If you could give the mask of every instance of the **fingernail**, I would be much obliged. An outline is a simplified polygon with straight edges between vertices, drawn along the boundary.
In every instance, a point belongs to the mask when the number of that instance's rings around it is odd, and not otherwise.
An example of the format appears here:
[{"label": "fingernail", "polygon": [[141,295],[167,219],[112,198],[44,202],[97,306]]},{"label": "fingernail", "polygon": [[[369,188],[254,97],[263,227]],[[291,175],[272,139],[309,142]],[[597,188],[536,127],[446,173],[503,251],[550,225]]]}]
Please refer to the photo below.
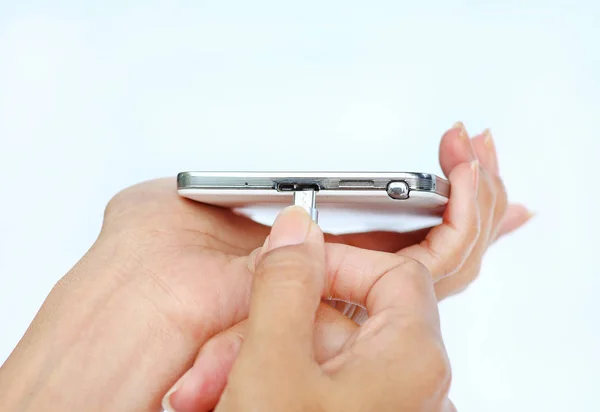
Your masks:
[{"label": "fingernail", "polygon": [[528,210],[528,220],[530,220],[537,215],[537,213],[532,211]]},{"label": "fingernail", "polygon": [[475,160],[470,163],[473,176],[473,182],[476,193],[478,189],[478,188],[480,169],[480,164],[478,160]]},{"label": "fingernail", "polygon": [[311,228],[315,225],[311,217],[304,208],[297,206],[289,206],[282,211],[276,219],[270,234],[266,239],[262,247],[255,250],[249,255],[247,263],[248,270],[253,274],[257,264],[265,253],[276,248],[304,243],[312,232]]},{"label": "fingernail", "polygon": [[179,390],[185,381],[191,370],[190,369],[173,385],[165,395],[162,400],[161,404],[163,409],[167,412],[177,412],[171,404],[171,396],[178,390]]},{"label": "fingernail", "polygon": [[468,139],[468,135],[466,131],[466,129],[464,125],[461,121],[458,121],[454,123],[452,127],[454,129],[459,129],[459,137],[463,139]]},{"label": "fingernail", "polygon": [[485,135],[484,141],[485,145],[489,148],[494,148],[494,143],[492,134],[490,129],[488,128],[486,128],[483,132],[484,137]]},{"label": "fingernail", "polygon": [[163,398],[162,403],[162,407],[165,412],[178,412],[171,406],[170,402],[170,399],[171,393],[169,393]]},{"label": "fingernail", "polygon": [[490,167],[495,174],[495,175],[499,175],[499,167],[497,153],[494,139],[490,129],[486,129],[483,131],[484,139],[484,144],[490,154]]},{"label": "fingernail", "polygon": [[277,218],[271,230],[268,240],[268,244],[263,248],[263,252],[267,252],[274,249],[282,247],[300,244],[305,242],[310,232],[313,225],[311,217],[304,208],[297,206],[289,206],[282,211]]}]

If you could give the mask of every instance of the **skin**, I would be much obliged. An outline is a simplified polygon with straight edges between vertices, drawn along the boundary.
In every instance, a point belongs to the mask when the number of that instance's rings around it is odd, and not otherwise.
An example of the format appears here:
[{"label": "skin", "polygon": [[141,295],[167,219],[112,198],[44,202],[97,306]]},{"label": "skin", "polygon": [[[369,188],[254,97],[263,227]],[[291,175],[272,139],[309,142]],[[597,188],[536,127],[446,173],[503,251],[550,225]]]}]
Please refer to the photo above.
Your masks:
[{"label": "skin", "polygon": [[246,337],[229,377],[227,385],[215,410],[219,412],[238,411],[398,411],[450,411],[455,409],[447,398],[450,381],[450,367],[441,337],[437,304],[431,275],[425,266],[413,259],[396,255],[389,255],[390,266],[384,273],[366,278],[346,294],[367,307],[370,318],[352,333],[336,355],[325,362],[317,362],[314,347],[314,332],[315,316],[321,301],[334,286],[334,278],[326,276],[326,254],[322,233],[302,208],[292,207],[285,210],[276,221],[268,240],[250,267],[254,275]]},{"label": "skin", "polygon": [[[247,317],[252,285],[252,251],[264,244],[269,229],[231,211],[178,198],[172,178],[140,184],[117,194],[107,207],[101,233],[87,254],[55,286],[20,342],[0,370],[0,409],[8,411],[50,411],[75,410],[154,411],[159,409],[163,395],[192,366],[199,351],[209,340],[233,327],[239,327]],[[495,169],[497,162],[495,151],[483,135],[470,139],[460,124],[444,134],[440,148],[440,162],[453,187],[443,224],[431,230],[405,234],[379,232],[338,236],[325,235],[326,275],[334,278],[329,294],[343,296],[370,277],[387,272],[390,261],[381,260],[377,253],[416,259],[429,270],[438,299],[463,290],[477,275],[485,250],[497,237],[515,230],[531,217],[523,206],[507,206],[505,191]],[[320,361],[331,358],[339,346],[333,338],[341,336],[343,345],[349,323],[341,323],[341,333],[324,334],[340,325],[338,314],[322,303],[316,314],[315,339]],[[235,347],[230,350],[218,343],[214,347],[226,354],[222,372],[225,379],[238,351]],[[188,400],[199,398],[182,395],[177,410]],[[218,393],[223,389],[217,379]]]}]

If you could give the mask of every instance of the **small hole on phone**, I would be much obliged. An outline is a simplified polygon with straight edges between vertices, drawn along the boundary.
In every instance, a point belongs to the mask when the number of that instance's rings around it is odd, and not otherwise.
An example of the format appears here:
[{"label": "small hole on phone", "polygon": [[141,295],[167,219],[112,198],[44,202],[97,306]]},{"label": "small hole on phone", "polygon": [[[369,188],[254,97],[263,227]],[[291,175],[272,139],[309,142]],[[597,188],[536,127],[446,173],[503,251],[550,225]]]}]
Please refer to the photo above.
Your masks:
[{"label": "small hole on phone", "polygon": [[321,188],[316,184],[294,183],[280,183],[278,184],[277,185],[277,190],[281,192],[289,191],[293,191],[312,190],[317,191]]}]

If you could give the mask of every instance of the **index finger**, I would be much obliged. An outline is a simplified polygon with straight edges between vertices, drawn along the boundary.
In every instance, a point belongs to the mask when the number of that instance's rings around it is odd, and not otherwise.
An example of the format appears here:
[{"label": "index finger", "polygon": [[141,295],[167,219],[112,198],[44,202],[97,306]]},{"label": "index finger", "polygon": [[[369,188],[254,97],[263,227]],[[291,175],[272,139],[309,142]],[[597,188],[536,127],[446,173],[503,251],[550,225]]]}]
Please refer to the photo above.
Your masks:
[{"label": "index finger", "polygon": [[409,313],[413,311],[426,312],[437,309],[437,301],[435,297],[432,277],[428,268],[419,261],[407,256],[390,253],[368,250],[340,244],[326,244],[326,281],[324,298],[344,301],[357,304],[367,309],[369,317],[392,307]]},{"label": "index finger", "polygon": [[365,296],[365,304],[370,317],[386,312],[392,312],[403,317],[420,318],[428,322],[432,322],[439,327],[439,319],[437,301],[431,275],[426,266],[414,259],[406,258],[391,267],[375,280]]},{"label": "index finger", "polygon": [[[446,395],[450,379],[450,370],[440,331],[438,309],[432,280],[428,269],[416,260],[398,257],[395,264],[389,266],[380,276],[369,279],[368,288],[362,293],[363,288],[356,289],[364,299],[370,317],[344,346],[345,350],[323,365],[324,370],[342,384],[351,387],[364,387],[361,397],[366,394],[373,400],[386,399],[388,403],[401,404],[408,399],[423,405],[419,410],[439,410],[430,406],[439,404]],[[365,387],[364,376],[371,377],[372,385]],[[381,405],[375,404],[373,410],[382,410]]]}]

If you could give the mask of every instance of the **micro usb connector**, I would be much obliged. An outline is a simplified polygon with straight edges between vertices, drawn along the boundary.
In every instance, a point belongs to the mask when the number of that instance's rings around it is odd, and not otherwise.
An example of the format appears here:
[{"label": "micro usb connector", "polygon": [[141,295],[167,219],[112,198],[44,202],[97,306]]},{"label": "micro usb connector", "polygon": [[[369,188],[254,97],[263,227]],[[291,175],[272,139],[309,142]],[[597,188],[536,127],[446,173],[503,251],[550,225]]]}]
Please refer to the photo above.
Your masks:
[{"label": "micro usb connector", "polygon": [[316,207],[316,191],[312,189],[302,190],[294,191],[294,205],[302,207],[311,215],[313,221],[318,224],[318,211]]}]

